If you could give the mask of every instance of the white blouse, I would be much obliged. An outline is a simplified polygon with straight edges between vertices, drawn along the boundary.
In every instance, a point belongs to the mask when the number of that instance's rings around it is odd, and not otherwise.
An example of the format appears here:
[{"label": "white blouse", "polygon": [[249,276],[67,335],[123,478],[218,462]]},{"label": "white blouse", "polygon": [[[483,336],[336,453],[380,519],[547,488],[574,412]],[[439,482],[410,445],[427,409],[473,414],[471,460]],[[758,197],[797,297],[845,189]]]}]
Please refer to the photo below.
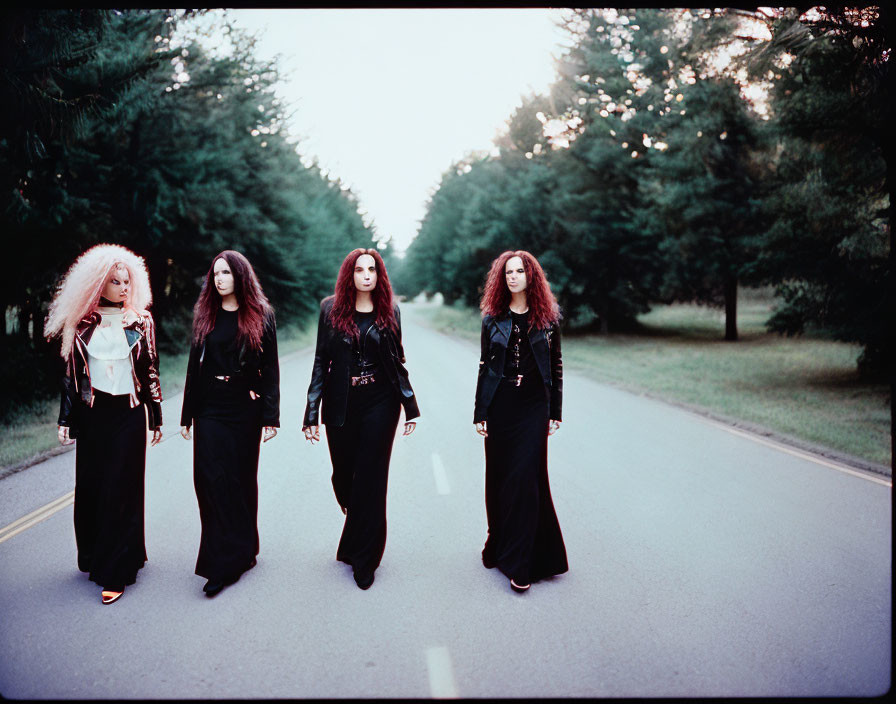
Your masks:
[{"label": "white blouse", "polygon": [[95,329],[87,346],[89,370],[92,388],[114,395],[126,395],[135,393],[130,356],[130,350],[124,331],[124,313],[101,313],[102,319]]}]

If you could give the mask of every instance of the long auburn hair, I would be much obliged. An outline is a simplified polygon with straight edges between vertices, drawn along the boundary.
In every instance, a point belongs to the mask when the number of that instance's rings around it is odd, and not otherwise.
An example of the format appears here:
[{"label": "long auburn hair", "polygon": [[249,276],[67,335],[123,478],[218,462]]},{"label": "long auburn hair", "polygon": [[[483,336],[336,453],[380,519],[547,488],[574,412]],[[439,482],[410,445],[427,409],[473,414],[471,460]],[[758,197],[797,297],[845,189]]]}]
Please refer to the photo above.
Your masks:
[{"label": "long auburn hair", "polygon": [[213,258],[194,309],[193,330],[193,339],[195,344],[201,344],[214,327],[217,313],[221,306],[222,298],[214,283],[214,266],[218,259],[225,259],[234,277],[234,291],[238,304],[238,324],[237,343],[248,342],[251,348],[261,351],[264,325],[267,318],[272,312],[272,308],[250,263],[244,255],[234,250],[224,250]]},{"label": "long auburn hair", "polygon": [[393,293],[384,262],[378,251],[372,248],[358,248],[351,251],[345,258],[340,267],[335,286],[334,294],[325,300],[334,300],[329,316],[330,321],[334,328],[356,338],[359,332],[354,316],[357,291],[354,282],[354,270],[357,259],[366,253],[374,258],[377,276],[377,282],[371,293],[376,318],[374,323],[381,328],[390,328],[397,333],[397,325],[393,309]]},{"label": "long auburn hair", "polygon": [[547,278],[542,268],[533,255],[523,250],[512,251],[508,250],[499,255],[492,263],[486,281],[480,306],[483,315],[499,316],[508,309],[511,299],[511,294],[506,282],[505,269],[507,261],[514,257],[520,257],[523,263],[527,284],[525,292],[529,310],[530,328],[546,329],[550,324],[558,322],[561,316],[558,303],[550,288]]},{"label": "long auburn hair", "polygon": [[62,339],[60,353],[65,360],[70,355],[78,323],[98,307],[100,297],[112,269],[125,268],[128,272],[130,281],[129,292],[125,307],[138,314],[145,314],[152,301],[149,278],[144,259],[125,247],[115,244],[97,244],[88,249],[76,259],[62,279],[51,302],[45,324],[44,335],[48,340],[61,335]]}]

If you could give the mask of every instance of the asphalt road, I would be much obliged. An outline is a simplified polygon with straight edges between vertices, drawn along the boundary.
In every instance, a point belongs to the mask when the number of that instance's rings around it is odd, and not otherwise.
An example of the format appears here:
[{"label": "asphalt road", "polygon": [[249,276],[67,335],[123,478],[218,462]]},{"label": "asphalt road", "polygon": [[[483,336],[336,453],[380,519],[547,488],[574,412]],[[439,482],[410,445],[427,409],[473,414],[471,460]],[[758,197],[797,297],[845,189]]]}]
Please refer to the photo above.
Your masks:
[{"label": "asphalt road", "polygon": [[[387,549],[372,589],[361,592],[335,554],[343,519],[332,492],[326,442],[310,447],[299,430],[313,351],[297,352],[281,360],[282,430],[262,448],[259,473],[261,550],[257,567],[213,600],[202,595],[204,580],[193,573],[201,528],[192,481],[191,444],[178,436],[179,397],[165,402],[165,441],[148,451],[146,509],[148,563],[117,604],[101,606],[99,588],[77,570],[70,501],[50,514],[39,509],[73,490],[74,452],[68,452],[1,480],[0,496],[0,696],[25,699],[168,698],[870,696],[890,689],[892,605],[892,484],[724,427],[675,407],[595,383],[568,371],[564,383],[564,423],[548,444],[552,493],[568,551],[570,571],[517,596],[497,570],[484,570],[479,555],[485,536],[483,445],[471,424],[478,346],[430,331],[415,322],[415,305],[402,305],[408,367],[422,413],[416,433],[395,442],[390,476]],[[35,511],[34,524],[9,525]]]}]

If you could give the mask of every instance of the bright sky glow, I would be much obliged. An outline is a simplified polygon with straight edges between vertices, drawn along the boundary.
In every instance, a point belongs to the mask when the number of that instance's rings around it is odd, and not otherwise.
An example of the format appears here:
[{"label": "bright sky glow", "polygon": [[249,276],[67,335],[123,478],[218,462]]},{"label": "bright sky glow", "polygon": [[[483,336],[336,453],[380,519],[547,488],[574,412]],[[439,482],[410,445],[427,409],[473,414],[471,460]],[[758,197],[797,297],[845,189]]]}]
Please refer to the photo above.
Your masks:
[{"label": "bright sky glow", "polygon": [[324,169],[347,184],[358,197],[366,221],[374,224],[378,238],[391,238],[396,251],[403,251],[412,239],[425,212],[425,204],[444,171],[470,151],[492,149],[492,142],[525,94],[545,92],[556,77],[554,59],[560,56],[567,35],[555,25],[562,11],[543,9],[458,9],[241,9],[228,12],[238,26],[257,34],[256,55],[265,60],[280,54],[279,66],[285,80],[276,92],[295,113],[288,127],[290,133],[302,139],[298,150],[309,163],[314,156]]}]

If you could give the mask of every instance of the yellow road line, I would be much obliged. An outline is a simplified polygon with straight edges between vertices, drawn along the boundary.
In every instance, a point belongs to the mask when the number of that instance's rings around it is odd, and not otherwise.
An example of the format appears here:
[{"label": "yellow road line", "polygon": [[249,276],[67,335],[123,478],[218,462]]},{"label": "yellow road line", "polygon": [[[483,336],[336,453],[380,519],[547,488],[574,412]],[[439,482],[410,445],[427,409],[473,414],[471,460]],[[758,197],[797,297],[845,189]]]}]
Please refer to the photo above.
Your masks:
[{"label": "yellow road line", "polygon": [[0,530],[0,543],[5,541],[46,519],[61,510],[72,504],[74,500],[74,490],[42,507],[41,507],[17,520]]}]

